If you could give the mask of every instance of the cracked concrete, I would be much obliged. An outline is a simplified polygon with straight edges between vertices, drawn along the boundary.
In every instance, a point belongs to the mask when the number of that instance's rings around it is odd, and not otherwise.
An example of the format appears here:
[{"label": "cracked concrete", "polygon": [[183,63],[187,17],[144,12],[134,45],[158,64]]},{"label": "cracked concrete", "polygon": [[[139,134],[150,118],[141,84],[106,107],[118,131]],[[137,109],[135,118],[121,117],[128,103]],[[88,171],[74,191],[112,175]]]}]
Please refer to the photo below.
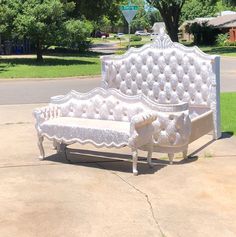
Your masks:
[{"label": "cracked concrete", "polygon": [[[55,153],[50,142],[45,142],[45,147],[47,158],[44,162],[37,159],[38,151],[32,113],[32,109],[40,105],[0,106],[0,132],[2,140],[0,147],[1,156],[0,163],[0,237],[20,236],[25,237],[58,237],[97,236],[114,237],[119,236],[190,237],[209,237],[236,236],[236,138],[225,133],[225,138],[212,143],[211,136],[206,136],[191,145],[189,153],[194,155],[186,162],[181,162],[181,156],[177,156],[173,166],[168,165],[167,159],[158,159],[164,154],[154,154],[155,167],[151,170],[144,161],[146,153],[140,152],[139,171],[140,175],[136,177],[131,173],[130,152],[128,148],[116,149],[97,149],[90,145],[80,145],[76,144],[70,147],[68,155],[72,161],[71,165],[65,161],[64,157]],[[206,146],[202,150],[197,148]]]},{"label": "cracked concrete", "polygon": [[[114,172],[110,172],[113,174],[117,176],[125,183],[134,189],[139,193],[142,195],[143,195],[147,202],[150,208],[150,211],[159,231],[160,231],[162,237],[166,237],[165,236],[157,219],[155,216],[155,214],[153,210],[152,204],[149,198],[148,194],[145,193],[139,189],[135,186],[133,185],[123,178],[118,174]],[[98,162],[95,163],[100,167],[104,169],[105,167],[103,166]]]}]

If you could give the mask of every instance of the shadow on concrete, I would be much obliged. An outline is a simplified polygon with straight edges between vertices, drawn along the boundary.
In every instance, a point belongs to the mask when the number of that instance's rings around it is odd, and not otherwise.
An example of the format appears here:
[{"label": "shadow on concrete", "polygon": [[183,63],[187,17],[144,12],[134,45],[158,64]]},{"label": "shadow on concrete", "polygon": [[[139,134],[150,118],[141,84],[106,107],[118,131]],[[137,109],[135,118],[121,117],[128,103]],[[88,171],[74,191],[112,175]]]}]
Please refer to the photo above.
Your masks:
[{"label": "shadow on concrete", "polygon": [[205,148],[210,145],[214,142],[215,142],[215,140],[211,140],[205,144],[190,154],[188,157],[194,157],[197,153],[201,151]]},{"label": "shadow on concrete", "polygon": [[219,138],[222,139],[231,138],[234,134],[234,132],[230,131],[224,131],[226,132],[222,132],[222,136]]},{"label": "shadow on concrete", "polygon": [[[116,171],[127,173],[132,173],[132,156],[125,154],[95,151],[91,150],[75,149],[67,148],[66,156],[62,153],[52,155],[45,158],[45,160],[49,161],[62,163],[74,165],[78,165],[93,168],[101,168],[111,172]],[[146,157],[139,156],[139,161],[138,166],[139,174],[151,174],[155,173],[165,167],[169,165],[169,161],[156,158],[153,158],[152,161],[154,163],[154,167],[150,168],[146,161]],[[189,156],[188,159],[178,161],[174,161],[174,165],[179,165],[194,162],[199,158],[196,156]]]}]

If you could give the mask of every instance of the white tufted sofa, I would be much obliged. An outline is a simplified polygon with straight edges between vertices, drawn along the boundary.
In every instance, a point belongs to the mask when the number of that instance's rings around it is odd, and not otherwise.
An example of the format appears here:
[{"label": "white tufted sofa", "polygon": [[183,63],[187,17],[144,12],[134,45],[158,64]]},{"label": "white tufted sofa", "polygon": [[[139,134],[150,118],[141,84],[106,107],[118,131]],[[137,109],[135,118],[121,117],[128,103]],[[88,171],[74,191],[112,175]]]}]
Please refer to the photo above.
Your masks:
[{"label": "white tufted sofa", "polygon": [[138,174],[137,168],[138,149],[143,149],[148,151],[147,161],[151,166],[152,148],[153,144],[152,141],[154,130],[154,122],[161,131],[155,131],[155,135],[165,130],[170,136],[169,141],[160,135],[157,139],[167,145],[186,147],[188,143],[190,134],[190,122],[187,102],[172,106],[164,106],[158,105],[142,95],[127,96],[114,89],[105,90],[101,88],[96,88],[88,93],[83,94],[73,91],[66,95],[53,97],[49,106],[34,110],[34,115],[36,119],[36,128],[38,135],[38,145],[40,150],[41,158],[45,158],[45,153],[43,147],[43,140],[45,136],[57,143],[58,148],[70,144],[77,142],[82,143],[91,143],[96,146],[116,147],[120,147],[128,145],[132,150],[133,156],[133,173]]},{"label": "white tufted sofa", "polygon": [[[215,140],[221,136],[220,123],[220,57],[205,54],[196,47],[189,48],[177,43],[173,43],[163,29],[151,44],[147,44],[138,49],[131,48],[123,55],[119,56],[115,55],[101,57],[102,63],[102,87],[106,89],[111,88],[115,88],[125,94],[130,95],[144,94],[151,100],[164,105],[176,105],[185,102],[189,104],[189,110],[191,121],[191,134],[189,139],[189,143],[208,133],[213,130],[213,136]],[[185,156],[188,150],[182,151],[182,147],[173,145],[172,140],[175,139],[166,132],[161,132],[161,127],[160,123],[165,123],[165,127],[172,126],[169,120],[164,121],[155,122],[154,146],[154,150],[158,152],[167,152],[171,161],[175,152],[183,151]],[[176,136],[181,135],[180,128]]]}]

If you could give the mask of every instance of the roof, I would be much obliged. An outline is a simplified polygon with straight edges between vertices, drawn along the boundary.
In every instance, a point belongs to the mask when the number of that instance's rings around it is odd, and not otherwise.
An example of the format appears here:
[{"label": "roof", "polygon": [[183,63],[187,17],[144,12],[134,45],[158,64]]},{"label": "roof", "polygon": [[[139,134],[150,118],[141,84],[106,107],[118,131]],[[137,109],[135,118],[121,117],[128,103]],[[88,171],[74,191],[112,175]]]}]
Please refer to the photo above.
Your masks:
[{"label": "roof", "polygon": [[186,25],[195,23],[202,24],[209,21],[210,20],[214,19],[216,17],[202,17],[200,18],[196,18],[193,20],[187,20],[184,22],[182,24],[179,28],[180,29],[182,29],[186,27]]},{"label": "roof", "polygon": [[228,28],[235,27],[236,23],[236,14],[227,14],[229,15],[225,15],[217,17],[209,21],[208,24],[218,28],[218,27],[221,28]]}]

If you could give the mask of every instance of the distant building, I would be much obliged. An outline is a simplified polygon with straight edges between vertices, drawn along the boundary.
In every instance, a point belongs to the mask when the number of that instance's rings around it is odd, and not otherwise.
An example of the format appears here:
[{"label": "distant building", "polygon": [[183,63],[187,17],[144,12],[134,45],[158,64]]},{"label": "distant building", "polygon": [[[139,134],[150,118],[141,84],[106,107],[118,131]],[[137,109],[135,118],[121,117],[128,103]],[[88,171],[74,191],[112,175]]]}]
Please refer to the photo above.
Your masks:
[{"label": "distant building", "polygon": [[194,38],[193,37],[192,35],[188,33],[188,29],[187,29],[190,24],[197,23],[202,24],[207,22],[207,24],[212,26],[220,30],[220,32],[225,33],[229,33],[230,37],[229,40],[234,42],[235,40],[236,42],[236,12],[228,11],[223,11],[225,12],[221,12],[219,16],[217,17],[196,18],[193,20],[189,21],[185,21],[179,28],[181,39],[186,41],[190,41]]},{"label": "distant building", "polygon": [[188,29],[189,25],[195,23],[202,24],[208,22],[208,21],[213,19],[216,17],[202,17],[200,18],[196,18],[193,20],[189,20],[184,22],[179,28],[179,35],[180,39],[184,40],[185,41],[192,41],[193,39],[193,35],[192,35],[188,33]]},{"label": "distant building", "polygon": [[229,33],[229,40],[233,42],[236,41],[236,14],[234,13],[232,14],[227,14],[220,16],[217,17],[209,21],[208,20],[208,25],[212,25],[213,27],[217,28],[223,33]]},{"label": "distant building", "polygon": [[154,24],[152,28],[153,33],[159,33],[160,29],[163,28],[165,29],[166,27],[165,28],[165,23],[163,22],[158,22],[154,23]]}]

